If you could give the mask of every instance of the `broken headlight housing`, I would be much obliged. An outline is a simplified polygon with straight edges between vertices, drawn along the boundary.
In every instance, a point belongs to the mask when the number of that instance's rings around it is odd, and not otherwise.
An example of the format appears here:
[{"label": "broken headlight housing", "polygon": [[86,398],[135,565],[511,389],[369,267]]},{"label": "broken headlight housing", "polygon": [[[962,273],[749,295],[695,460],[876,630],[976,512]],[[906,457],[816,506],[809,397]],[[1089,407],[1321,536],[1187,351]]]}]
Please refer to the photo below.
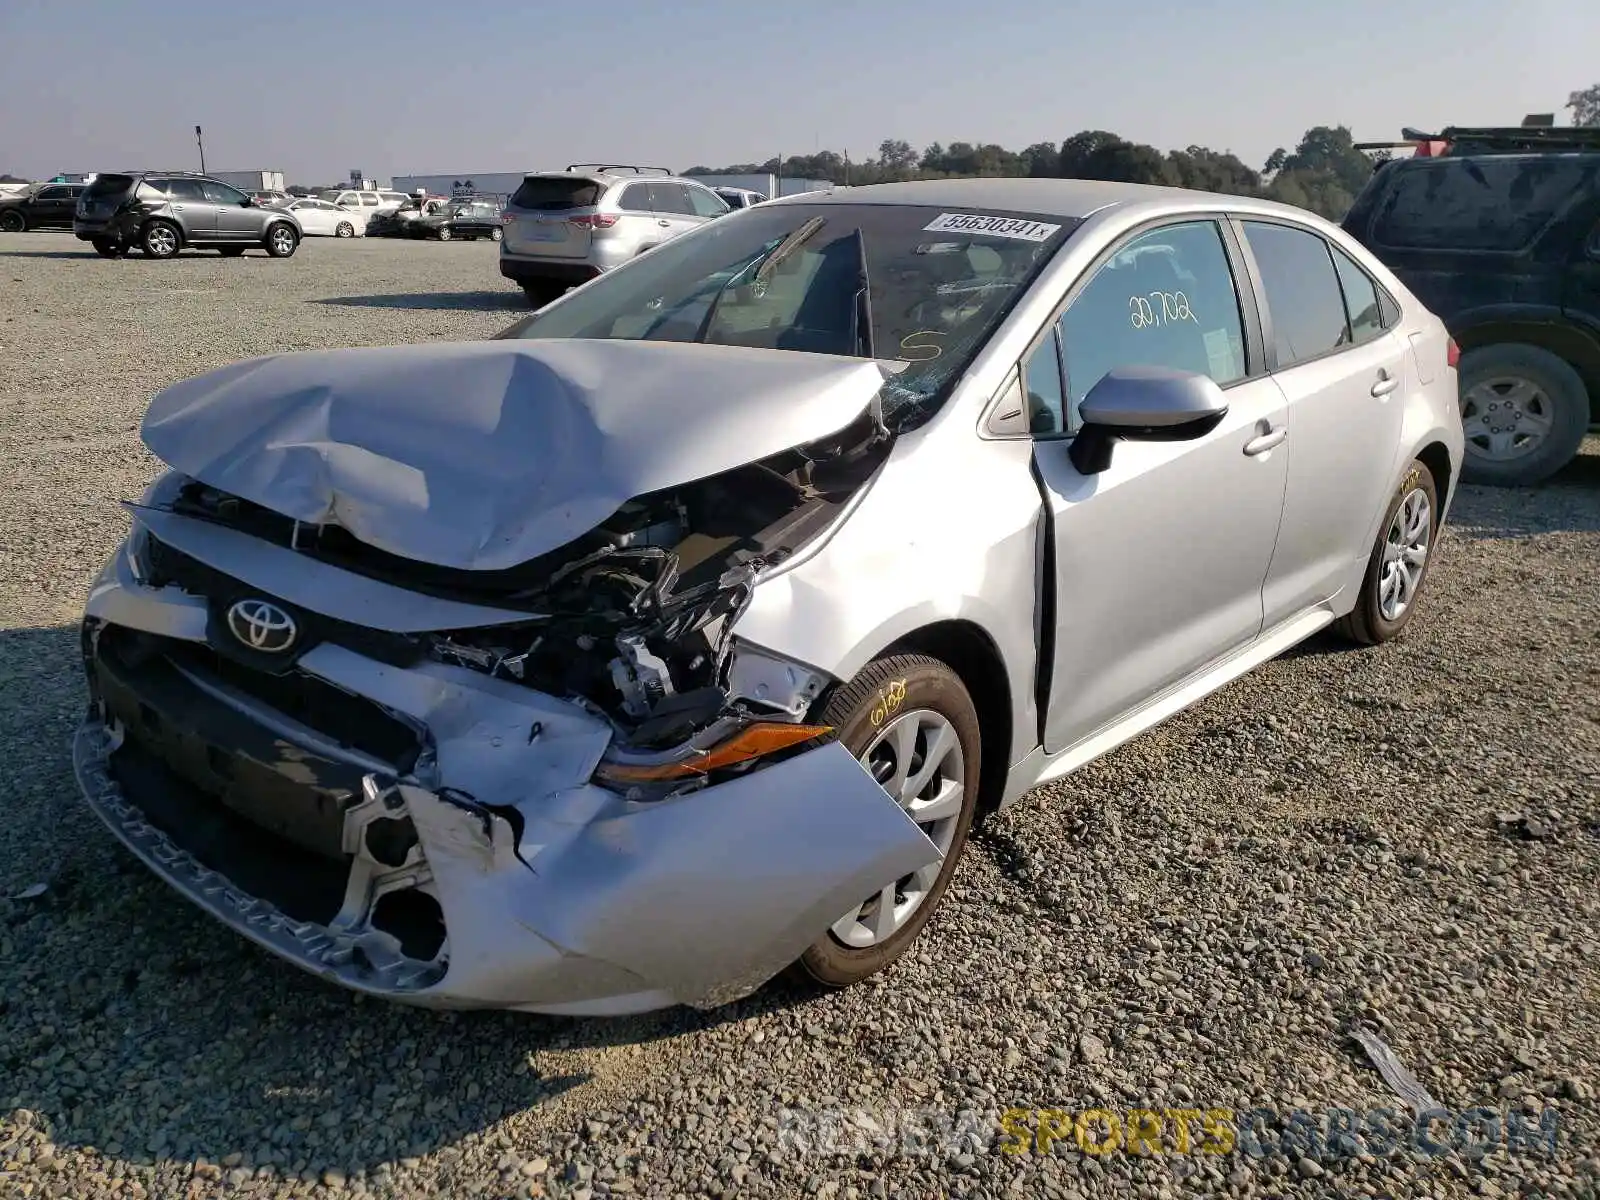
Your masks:
[{"label": "broken headlight housing", "polygon": [[613,746],[596,769],[593,781],[634,801],[661,799],[773,764],[832,740],[836,731],[830,726],[750,719],[738,713],[721,719],[682,745],[662,753],[650,754]]}]

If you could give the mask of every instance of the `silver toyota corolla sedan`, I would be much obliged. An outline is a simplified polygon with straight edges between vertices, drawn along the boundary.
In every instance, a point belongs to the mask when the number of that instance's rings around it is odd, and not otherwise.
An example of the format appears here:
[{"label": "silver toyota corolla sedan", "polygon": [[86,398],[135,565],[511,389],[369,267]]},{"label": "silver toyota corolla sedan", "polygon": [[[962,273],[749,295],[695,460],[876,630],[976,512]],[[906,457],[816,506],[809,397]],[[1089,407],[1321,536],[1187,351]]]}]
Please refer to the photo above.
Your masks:
[{"label": "silver toyota corolla sedan", "polygon": [[1443,327],[1384,267],[1335,227],[1297,209],[1235,197],[1082,181],[969,180],[865,187],[775,201],[720,219],[574,291],[489,341],[286,354],[245,361],[169,388],[151,402],[142,439],[170,468],[132,508],[134,527],[89,594],[82,641],[92,701],[73,756],[86,800],[133,853],[182,894],[250,939],[327,980],[413,1004],[595,1014],[728,1002],[792,965],[828,987],[860,981],[907,950],[947,888],[975,818],[1085,764],[1328,625],[1365,644],[1391,640],[1413,619],[1463,455],[1453,345]]}]

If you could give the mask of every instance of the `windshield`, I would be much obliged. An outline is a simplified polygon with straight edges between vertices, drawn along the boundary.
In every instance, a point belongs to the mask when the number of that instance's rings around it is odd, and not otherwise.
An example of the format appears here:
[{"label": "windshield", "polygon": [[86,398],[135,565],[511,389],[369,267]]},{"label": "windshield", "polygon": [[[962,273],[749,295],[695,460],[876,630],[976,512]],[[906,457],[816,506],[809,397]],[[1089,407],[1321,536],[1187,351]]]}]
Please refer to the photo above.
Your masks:
[{"label": "windshield", "polygon": [[[784,204],[754,207],[668,242],[505,331],[501,337],[669,340],[855,356],[870,343],[877,358],[909,364],[884,387],[883,414],[902,428],[931,415],[952,382],[1077,224],[1073,219],[1015,212],[953,213],[925,206]],[[861,293],[863,247],[868,287],[863,307]],[[869,310],[870,330],[860,327]]]}]

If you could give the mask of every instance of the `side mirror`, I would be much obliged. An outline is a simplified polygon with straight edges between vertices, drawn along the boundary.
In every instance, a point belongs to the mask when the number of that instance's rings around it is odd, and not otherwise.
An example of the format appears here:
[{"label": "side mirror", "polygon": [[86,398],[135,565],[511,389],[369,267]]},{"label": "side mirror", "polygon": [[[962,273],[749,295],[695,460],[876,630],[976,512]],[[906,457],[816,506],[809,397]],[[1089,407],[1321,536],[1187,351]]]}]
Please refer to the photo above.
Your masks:
[{"label": "side mirror", "polygon": [[1206,375],[1152,366],[1114,367],[1091,388],[1078,408],[1084,423],[1075,435],[1068,456],[1080,474],[1095,475],[1109,468],[1114,443],[1119,440],[1160,441],[1185,441],[1200,438],[1217,427],[1229,409],[1220,387]]},{"label": "side mirror", "polygon": [[245,195],[240,202],[240,207],[252,207],[256,205],[256,203],[253,197]]}]

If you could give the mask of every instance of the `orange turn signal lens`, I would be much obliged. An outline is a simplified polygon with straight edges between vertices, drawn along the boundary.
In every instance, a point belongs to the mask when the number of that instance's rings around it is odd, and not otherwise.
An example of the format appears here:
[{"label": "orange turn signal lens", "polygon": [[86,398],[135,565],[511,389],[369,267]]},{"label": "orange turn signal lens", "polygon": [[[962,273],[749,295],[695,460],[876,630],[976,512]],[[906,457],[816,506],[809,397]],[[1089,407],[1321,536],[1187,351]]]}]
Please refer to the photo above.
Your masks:
[{"label": "orange turn signal lens", "polygon": [[718,770],[762,757],[825,736],[833,731],[832,727],[764,722],[748,726],[715,747],[686,759],[656,764],[601,763],[596,773],[598,779],[611,784],[636,784],[668,782],[691,779]]}]

